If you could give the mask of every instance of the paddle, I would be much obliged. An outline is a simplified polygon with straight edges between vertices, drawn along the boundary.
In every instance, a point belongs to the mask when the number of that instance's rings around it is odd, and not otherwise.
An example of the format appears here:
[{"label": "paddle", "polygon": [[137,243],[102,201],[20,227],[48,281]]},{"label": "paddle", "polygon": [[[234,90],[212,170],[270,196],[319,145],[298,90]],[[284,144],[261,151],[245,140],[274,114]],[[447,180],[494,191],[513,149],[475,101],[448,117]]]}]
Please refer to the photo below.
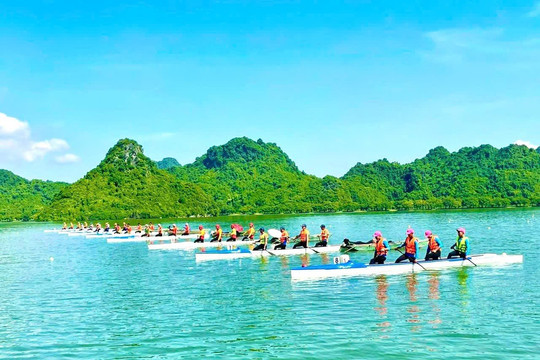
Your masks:
[{"label": "paddle", "polygon": [[[427,271],[428,270],[424,267],[419,263],[418,263],[416,259],[415,259],[413,263],[414,264],[416,264],[422,268],[422,269]],[[404,254],[401,250],[397,248],[396,250],[402,254],[404,255]]]},{"label": "paddle", "polygon": [[469,261],[475,266],[476,266],[478,265],[474,263],[470,258],[466,257],[464,258]]}]

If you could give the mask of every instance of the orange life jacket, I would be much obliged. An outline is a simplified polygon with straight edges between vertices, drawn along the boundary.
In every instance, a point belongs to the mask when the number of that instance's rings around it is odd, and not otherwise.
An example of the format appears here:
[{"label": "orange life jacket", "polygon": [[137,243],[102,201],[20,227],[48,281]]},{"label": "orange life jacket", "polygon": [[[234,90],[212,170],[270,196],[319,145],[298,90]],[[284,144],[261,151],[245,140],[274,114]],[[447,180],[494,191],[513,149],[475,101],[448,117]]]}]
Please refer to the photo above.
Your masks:
[{"label": "orange life jacket", "polygon": [[323,241],[327,241],[329,237],[329,231],[326,229],[325,229],[321,231],[321,240]]},{"label": "orange life jacket", "polygon": [[384,241],[385,240],[381,238],[379,241],[378,239],[375,245],[375,248],[377,256],[384,255],[382,256],[386,256],[388,254],[388,250],[383,243]]},{"label": "orange life jacket", "polygon": [[440,248],[436,240],[436,238],[437,237],[433,236],[428,240],[428,245],[431,252],[436,252],[441,249]]},{"label": "orange life jacket", "polygon": [[281,235],[280,242],[283,243],[287,241],[287,239],[289,236],[288,232],[285,230],[284,229],[281,233]]},{"label": "orange life jacket", "polygon": [[413,239],[407,238],[405,241],[406,245],[405,247],[406,253],[411,254],[416,254],[416,247],[415,245],[418,240],[416,237],[411,238]]},{"label": "orange life jacket", "polygon": [[307,229],[302,229],[300,233],[300,241],[303,242],[307,241],[307,239],[309,232]]},{"label": "orange life jacket", "polygon": [[190,233],[190,228],[187,224],[184,228],[184,232],[188,234]]}]

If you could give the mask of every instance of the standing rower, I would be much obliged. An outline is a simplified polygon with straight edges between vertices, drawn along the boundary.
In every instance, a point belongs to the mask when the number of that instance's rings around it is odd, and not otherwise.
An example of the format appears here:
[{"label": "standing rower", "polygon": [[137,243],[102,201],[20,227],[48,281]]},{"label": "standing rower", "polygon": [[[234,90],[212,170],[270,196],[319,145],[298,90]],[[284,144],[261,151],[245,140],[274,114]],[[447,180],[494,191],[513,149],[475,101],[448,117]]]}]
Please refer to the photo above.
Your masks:
[{"label": "standing rower", "polygon": [[374,233],[374,237],[373,241],[375,246],[374,257],[370,260],[370,264],[384,264],[388,253],[390,249],[388,241],[382,237],[381,231],[377,231]]},{"label": "standing rower", "polygon": [[254,251],[266,250],[267,249],[268,241],[268,234],[266,233],[264,228],[260,228],[259,231],[260,232],[259,243],[253,250]]},{"label": "standing rower", "polygon": [[321,233],[318,235],[317,236],[322,240],[314,245],[316,246],[314,247],[326,247],[330,236],[328,229],[326,229],[325,225],[321,225],[320,227],[321,229]]},{"label": "standing rower", "polygon": [[235,226],[233,225],[231,225],[231,229],[230,236],[227,240],[227,242],[234,241],[238,240],[237,239],[237,230]]},{"label": "standing rower", "polygon": [[283,227],[280,228],[281,234],[280,240],[279,238],[280,243],[274,247],[274,250],[279,250],[277,249],[285,250],[287,245],[287,241],[289,240],[289,235],[285,228]]},{"label": "standing rower", "polygon": [[462,226],[456,230],[458,234],[458,236],[455,244],[451,246],[452,251],[448,254],[447,259],[449,259],[455,256],[458,256],[464,259],[466,258],[469,250],[469,238],[465,236],[465,230]]},{"label": "standing rower", "polygon": [[425,231],[425,235],[428,240],[428,247],[426,251],[425,261],[432,260],[438,260],[441,256],[441,251],[442,243],[437,235],[431,234],[433,233],[429,230]]},{"label": "standing rower", "polygon": [[216,242],[214,241],[221,242],[222,240],[223,232],[219,224],[218,224],[214,227],[216,227],[216,230],[213,236],[213,239],[209,242]]},{"label": "standing rower", "polygon": [[307,248],[309,244],[309,232],[307,229],[307,228],[306,224],[302,224],[302,229],[299,235],[296,236],[295,239],[300,239],[300,241],[293,246],[293,249],[300,247],[302,247]]},{"label": "standing rower", "polygon": [[199,233],[198,238],[193,242],[198,243],[203,243],[204,241],[205,235],[205,231],[202,225],[199,225]]},{"label": "standing rower", "polygon": [[416,262],[416,258],[418,253],[418,239],[414,235],[414,229],[407,229],[406,233],[407,237],[402,245],[400,245],[397,249],[405,247],[405,253],[398,257],[395,262],[398,263],[402,261],[407,259],[411,262]]},{"label": "standing rower", "polygon": [[244,241],[248,239],[251,240],[253,240],[255,235],[255,231],[254,224],[250,222],[248,230],[243,233],[243,237],[242,241]]}]

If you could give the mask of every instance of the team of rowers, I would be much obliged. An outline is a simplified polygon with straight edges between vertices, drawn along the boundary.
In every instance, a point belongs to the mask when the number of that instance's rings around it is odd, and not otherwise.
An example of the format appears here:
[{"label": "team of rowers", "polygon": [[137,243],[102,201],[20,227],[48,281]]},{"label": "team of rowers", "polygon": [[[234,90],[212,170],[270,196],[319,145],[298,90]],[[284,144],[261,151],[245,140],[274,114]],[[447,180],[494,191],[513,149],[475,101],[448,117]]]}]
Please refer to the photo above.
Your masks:
[{"label": "team of rowers", "polygon": [[[405,252],[396,259],[396,263],[404,261],[416,262],[419,256],[419,240],[414,234],[414,230],[410,228],[406,230],[406,239],[396,250],[404,248]],[[116,222],[111,230],[110,224],[106,223],[103,229],[99,223],[95,224],[78,223],[76,229],[72,222],[69,227],[64,223],[62,229],[90,230],[96,232],[110,232],[114,234],[131,234],[133,230],[130,224],[124,223],[122,227]],[[382,235],[381,231],[376,231],[373,235],[374,257],[370,260],[370,264],[384,264],[390,249],[389,243]],[[465,236],[465,229],[461,226],[457,230],[457,238],[455,244],[451,247],[452,251],[448,254],[447,258],[457,257],[466,258],[469,250],[469,238]],[[237,241],[241,237],[240,241],[255,241],[256,230],[253,223],[249,223],[249,227],[245,232],[238,224],[232,224],[226,241]],[[428,242],[428,246],[424,259],[427,261],[441,258],[442,241],[428,229],[425,233]],[[139,223],[134,233],[145,233],[140,236],[164,236],[164,231],[161,224],[157,224],[157,235],[151,235],[156,230],[155,225],[151,222],[143,226]],[[307,228],[306,224],[302,224],[300,233],[292,238],[299,241],[292,248],[309,247],[310,232]],[[271,238],[277,242],[273,250],[286,249],[290,237],[288,231],[281,226],[279,238]],[[266,250],[269,244],[270,235],[263,228],[259,228],[258,245],[252,250]],[[321,232],[315,236],[321,240],[313,246],[318,247],[326,247],[331,235],[325,225],[320,225]],[[167,236],[188,235],[192,233],[190,227],[186,222],[181,232],[175,223],[167,229]],[[216,229],[212,234],[211,242],[221,242],[226,234],[218,223]],[[206,232],[202,225],[198,226],[197,239],[193,242],[204,243]]]},{"label": "team of rowers", "polygon": [[[419,255],[419,239],[414,234],[414,230],[410,228],[406,230],[406,240],[396,249],[403,254],[397,258],[395,262],[398,263],[405,260],[412,262],[416,262]],[[384,264],[390,249],[388,241],[382,235],[381,231],[375,231],[373,242],[375,247],[374,255],[369,264]],[[447,255],[447,259],[454,257],[466,258],[470,248],[469,243],[469,238],[465,236],[466,230],[462,227],[456,229],[457,233],[457,238],[455,244],[451,246],[452,251]],[[428,241],[428,245],[424,259],[425,261],[434,260],[438,260],[441,256],[442,243],[438,236],[433,234],[430,230],[426,230],[425,235]],[[405,248],[404,254],[398,249]]]}]

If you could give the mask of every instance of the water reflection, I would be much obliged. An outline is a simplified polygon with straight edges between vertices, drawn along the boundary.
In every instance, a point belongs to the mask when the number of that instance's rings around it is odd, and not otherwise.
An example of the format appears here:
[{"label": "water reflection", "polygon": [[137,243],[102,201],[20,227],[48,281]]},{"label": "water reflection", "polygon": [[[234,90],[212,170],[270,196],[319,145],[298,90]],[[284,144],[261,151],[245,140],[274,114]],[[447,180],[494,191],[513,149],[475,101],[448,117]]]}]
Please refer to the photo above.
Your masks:
[{"label": "water reflection", "polygon": [[468,314],[469,301],[468,284],[469,270],[467,267],[463,267],[458,270],[456,274],[459,287],[459,292],[461,296],[461,304],[460,309],[464,314]]},{"label": "water reflection", "polygon": [[330,256],[328,254],[324,253],[322,255],[321,253],[322,264],[329,264],[330,262]]},{"label": "water reflection", "polygon": [[[417,297],[418,275],[416,273],[412,273],[407,275],[406,286],[409,293],[410,306],[408,306],[407,311],[410,315],[406,322],[417,324],[421,322],[419,318],[420,308],[416,304],[418,300]],[[410,330],[415,332],[420,330],[421,326],[415,325]]]},{"label": "water reflection", "polygon": [[302,267],[306,267],[309,266],[310,260],[310,258],[308,254],[299,255],[302,262]]},{"label": "water reflection", "polygon": [[[378,306],[374,308],[376,312],[380,315],[383,320],[386,320],[388,311],[386,303],[388,299],[388,290],[389,284],[385,275],[381,275],[376,277],[376,284],[377,282],[376,291],[376,295],[378,302]],[[391,326],[391,323],[388,321],[383,321],[377,324],[377,326],[383,328],[387,328]]]},{"label": "water reflection", "polygon": [[438,304],[438,300],[440,299],[440,272],[434,272],[430,274],[428,281],[429,287],[428,293],[428,297],[431,301],[430,300],[431,306],[431,313],[433,316],[432,320],[427,321],[431,324],[435,324],[436,325],[441,323],[440,312],[440,308]]}]

